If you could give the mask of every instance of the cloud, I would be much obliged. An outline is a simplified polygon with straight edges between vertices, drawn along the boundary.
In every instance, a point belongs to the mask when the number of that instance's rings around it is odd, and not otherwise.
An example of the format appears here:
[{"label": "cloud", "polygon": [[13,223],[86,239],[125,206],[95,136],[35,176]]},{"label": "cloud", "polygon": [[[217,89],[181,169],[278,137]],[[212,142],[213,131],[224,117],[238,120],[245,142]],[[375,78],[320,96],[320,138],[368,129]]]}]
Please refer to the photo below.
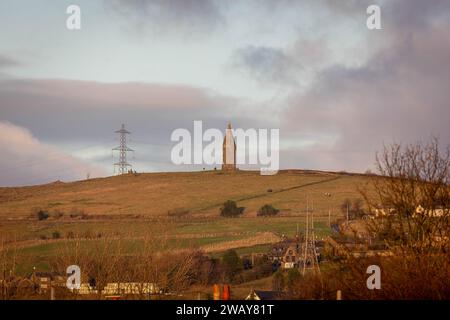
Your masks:
[{"label": "cloud", "polygon": [[298,74],[302,68],[301,64],[296,60],[287,55],[282,49],[269,47],[249,45],[238,49],[233,53],[231,65],[235,68],[243,70],[260,83],[279,84],[296,84],[298,80]]},{"label": "cloud", "polygon": [[[114,132],[123,122],[131,133],[130,147],[136,150],[134,159],[130,160],[137,171],[175,171],[182,170],[170,161],[171,148],[176,144],[169,140],[173,129],[185,128],[193,132],[193,120],[202,120],[204,128],[216,128],[225,130],[227,121],[231,121],[235,127],[266,127],[254,114],[242,108],[243,104],[240,100],[217,94],[208,89],[188,86],[139,83],[104,83],[88,81],[31,79],[25,80],[9,79],[0,82],[0,111],[1,119],[29,129],[39,140],[52,145],[60,146],[90,163],[98,165],[106,169],[112,175],[111,149],[117,145],[117,136]],[[183,167],[184,170],[197,169],[193,167]]]},{"label": "cloud", "polygon": [[[146,109],[151,108],[206,108],[217,104],[217,100],[227,104],[227,97],[222,97],[207,89],[183,85],[171,85],[136,82],[124,83],[106,83],[91,81],[63,80],[59,79],[8,79],[0,82],[0,92],[4,105],[8,105],[12,108],[27,106],[30,108],[42,106],[44,107],[71,108],[71,101],[76,101],[79,108],[103,108],[126,108],[130,107]],[[41,100],[40,105],[33,103],[38,96]]]},{"label": "cloud", "polygon": [[15,67],[20,65],[20,63],[14,59],[11,58],[7,56],[0,54],[0,69],[4,68]]},{"label": "cloud", "polygon": [[[434,10],[425,9],[421,17],[422,1],[398,1],[392,6],[387,6],[382,10],[385,23],[385,37],[380,37],[383,44],[377,52],[362,66],[353,68],[337,65],[322,71],[307,93],[293,93],[288,101],[289,108],[284,115],[283,123],[287,136],[296,137],[300,141],[312,138],[317,142],[310,147],[298,147],[304,163],[313,164],[318,168],[339,170],[348,168],[360,171],[373,165],[375,150],[380,149],[383,142],[389,143],[394,140],[408,142],[426,139],[433,135],[439,135],[444,146],[450,144],[450,127],[447,122],[450,117],[450,92],[447,87],[450,82],[450,43],[445,40],[450,38],[450,23],[440,18],[450,13],[450,4],[445,7],[439,6]],[[398,18],[407,12],[410,20]]]},{"label": "cloud", "polygon": [[59,180],[72,180],[85,179],[88,172],[93,177],[104,175],[104,171],[94,166],[90,165],[51,145],[43,143],[38,140],[27,130],[23,128],[7,122],[0,122],[0,147],[2,150],[2,156],[0,159],[0,186],[7,186],[37,184]]},{"label": "cloud", "polygon": [[155,34],[181,34],[185,36],[190,36],[209,33],[224,22],[224,18],[218,4],[219,2],[211,0],[154,0],[150,1],[142,0],[114,0],[105,2],[106,7],[125,18],[128,23],[133,26],[134,30],[151,32]]},{"label": "cloud", "polygon": [[[105,152],[92,152],[92,156],[105,166],[111,166],[110,148],[116,146],[114,131],[124,122],[131,132],[137,161],[145,169],[172,170],[170,159],[170,134],[174,128],[190,128],[193,120],[203,120],[206,127],[223,128],[229,119],[235,127],[252,128],[277,127],[273,123],[281,116],[280,133],[282,147],[281,162],[283,167],[295,167],[362,171],[373,164],[375,152],[383,142],[423,139],[437,133],[446,144],[450,136],[448,121],[449,117],[450,49],[450,2],[435,0],[425,2],[420,0],[372,1],[381,5],[383,30],[367,31],[365,23],[367,5],[372,4],[371,0],[299,2],[295,0],[234,2],[224,5],[222,1],[168,0],[143,1],[131,0],[115,0],[104,3],[123,23],[137,31],[159,34],[172,46],[174,35],[183,39],[193,36],[206,36],[224,24],[228,29],[211,43],[226,56],[230,54],[229,64],[260,84],[276,85],[272,98],[252,106],[254,96],[245,101],[218,94],[208,89],[185,85],[173,85],[153,83],[105,83],[90,81],[34,79],[8,79],[0,82],[0,118],[30,130],[42,143],[72,146],[101,145]],[[0,57],[0,68],[14,65],[14,61]],[[245,88],[254,89],[253,83]]]},{"label": "cloud", "polygon": [[191,124],[193,120],[205,120],[213,125],[219,123],[220,119],[232,120],[238,112],[233,109],[238,101],[230,97],[219,95],[207,89],[180,85],[169,85],[138,83],[104,83],[87,81],[65,80],[9,80],[0,81],[0,110],[1,118],[32,130],[39,138],[52,143],[72,143],[81,144],[81,141],[98,140],[101,144],[108,141],[109,135],[123,123],[127,124],[135,134],[146,137],[146,143],[154,142],[162,145],[169,139],[171,130]]}]

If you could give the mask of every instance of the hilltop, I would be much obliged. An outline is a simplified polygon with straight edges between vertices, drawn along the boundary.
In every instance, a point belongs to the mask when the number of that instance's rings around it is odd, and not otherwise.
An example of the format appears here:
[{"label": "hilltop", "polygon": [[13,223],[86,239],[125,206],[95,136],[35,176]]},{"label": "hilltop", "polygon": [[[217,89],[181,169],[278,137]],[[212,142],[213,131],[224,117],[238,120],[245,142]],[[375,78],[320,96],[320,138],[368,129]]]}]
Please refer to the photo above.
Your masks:
[{"label": "hilltop", "polygon": [[[253,216],[262,205],[269,203],[280,209],[283,215],[292,215],[305,210],[307,197],[310,205],[314,207],[315,212],[322,213],[328,212],[329,207],[335,214],[345,198],[356,198],[361,197],[358,190],[369,182],[368,175],[300,170],[284,170],[273,176],[262,176],[256,171],[239,171],[235,173],[224,173],[220,171],[187,172],[171,173],[148,173],[130,174],[65,183],[60,181],[43,185],[22,187],[0,188],[0,217],[13,219],[31,217],[39,208],[50,213],[59,212],[66,216],[82,213],[95,216],[104,215],[116,216],[129,215],[141,217],[167,217],[169,211],[179,211],[195,216],[207,216],[216,215],[221,204],[227,200],[234,200],[246,208],[244,216]],[[325,197],[323,193],[330,193],[332,197]]]}]

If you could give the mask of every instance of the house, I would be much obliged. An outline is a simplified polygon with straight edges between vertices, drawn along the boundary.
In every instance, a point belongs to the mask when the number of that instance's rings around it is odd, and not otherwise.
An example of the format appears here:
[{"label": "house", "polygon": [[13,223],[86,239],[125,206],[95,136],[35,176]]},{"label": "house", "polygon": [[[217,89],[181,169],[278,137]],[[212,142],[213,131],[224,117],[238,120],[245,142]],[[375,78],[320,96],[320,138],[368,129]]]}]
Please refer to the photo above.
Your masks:
[{"label": "house", "polygon": [[286,269],[290,269],[299,266],[299,262],[301,258],[301,246],[299,242],[295,242],[288,245],[282,257],[282,268]]},{"label": "house", "polygon": [[[431,209],[432,208],[427,209],[420,205],[418,205],[412,214],[413,218],[421,216],[436,217],[441,217],[445,215],[448,215],[449,211],[449,209],[442,206],[436,206],[435,208]],[[390,208],[386,209],[380,208],[382,209],[375,209],[371,217],[372,218],[379,218],[386,217],[395,213],[396,210],[394,208]]]},{"label": "house", "polygon": [[56,272],[35,272],[29,276],[30,280],[36,284],[37,284],[40,293],[43,293],[49,291],[52,286],[55,287],[65,287],[66,285],[66,277]]},{"label": "house", "polygon": [[88,283],[81,283],[80,288],[81,289],[78,289],[77,293],[82,295],[97,294],[98,294],[98,290],[97,290]]},{"label": "house", "polygon": [[446,209],[442,206],[437,206],[436,208],[432,209],[426,209],[420,205],[419,204],[416,209],[414,213],[413,212],[413,217],[423,216],[434,217],[443,217],[444,215],[448,215],[449,211],[449,209]]},{"label": "house", "polygon": [[282,299],[283,295],[284,294],[282,292],[274,291],[272,291],[252,290],[247,296],[244,300],[278,300]]},{"label": "house", "polygon": [[269,253],[269,257],[273,264],[284,269],[290,269],[299,266],[299,262],[301,259],[301,254],[302,250],[300,241],[298,239],[294,240],[287,240],[274,245]]},{"label": "house", "polygon": [[120,294],[129,295],[136,294],[134,295],[145,294],[156,294],[161,293],[161,291],[156,284],[152,283],[143,283],[132,282],[128,283],[107,283],[102,292],[103,295],[116,295]]}]

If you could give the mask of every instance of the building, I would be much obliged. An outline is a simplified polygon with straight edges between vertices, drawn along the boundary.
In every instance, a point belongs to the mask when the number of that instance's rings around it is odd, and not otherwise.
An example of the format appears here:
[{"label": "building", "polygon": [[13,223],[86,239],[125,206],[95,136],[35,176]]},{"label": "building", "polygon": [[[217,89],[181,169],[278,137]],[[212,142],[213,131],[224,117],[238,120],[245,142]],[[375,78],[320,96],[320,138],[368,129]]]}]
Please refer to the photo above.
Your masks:
[{"label": "building", "polygon": [[282,267],[285,269],[289,269],[300,266],[299,265],[299,261],[301,260],[301,248],[299,243],[297,242],[292,242],[286,249],[282,258]]},{"label": "building", "polygon": [[107,283],[107,284],[102,291],[102,295],[133,295],[148,294],[146,295],[153,294],[158,294],[162,293],[162,292],[155,283],[143,283],[132,282],[128,283]]},{"label": "building", "polygon": [[244,300],[280,300],[283,296],[282,292],[272,291],[252,290],[247,296]]},{"label": "building", "polygon": [[277,244],[273,246],[269,255],[272,262],[277,265],[283,269],[290,269],[298,266],[301,259],[301,254],[302,250],[300,242],[297,240],[293,241],[284,241]]},{"label": "building", "polygon": [[66,277],[63,275],[59,273],[55,272],[33,272],[33,274],[29,277],[31,281],[37,285],[39,289],[39,293],[44,293],[48,291],[53,287],[65,287],[66,285]]},{"label": "building", "polygon": [[225,171],[235,171],[236,169],[236,145],[232,130],[231,123],[228,123],[225,136],[223,142],[223,155],[222,170]]}]

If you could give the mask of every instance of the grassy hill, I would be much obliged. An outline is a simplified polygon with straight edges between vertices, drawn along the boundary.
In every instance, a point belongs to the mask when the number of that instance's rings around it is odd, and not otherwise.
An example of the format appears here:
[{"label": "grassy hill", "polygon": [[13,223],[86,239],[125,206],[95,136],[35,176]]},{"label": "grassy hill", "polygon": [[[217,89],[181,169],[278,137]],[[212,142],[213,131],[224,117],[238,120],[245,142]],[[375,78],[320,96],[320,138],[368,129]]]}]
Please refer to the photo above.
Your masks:
[{"label": "grassy hill", "polygon": [[[332,232],[328,224],[328,210],[332,220],[344,217],[339,207],[346,198],[354,199],[361,198],[358,189],[365,188],[369,181],[366,175],[296,170],[286,170],[272,176],[261,176],[259,172],[243,171],[232,173],[213,171],[181,173],[158,173],[134,174],[66,183],[60,182],[36,186],[8,188],[0,188],[0,244],[15,254],[20,261],[18,271],[28,274],[34,265],[41,270],[49,270],[49,261],[78,242],[83,244],[80,248],[88,249],[104,241],[118,242],[124,255],[138,253],[149,235],[157,241],[156,251],[181,250],[196,247],[214,256],[220,256],[226,249],[235,249],[241,254],[267,252],[272,244],[279,241],[285,236],[293,237],[299,228],[301,232],[305,226],[306,201],[314,213],[317,237],[324,237]],[[224,218],[219,216],[219,208],[227,200],[234,200],[245,209],[243,216],[236,218]],[[270,204],[281,210],[275,217],[256,217],[256,211],[265,204]],[[36,213],[38,209],[49,212],[50,218],[39,222]],[[186,213],[180,217],[169,216],[168,212],[176,210]],[[330,193],[332,197],[327,197],[324,193]]]},{"label": "grassy hill", "polygon": [[[367,176],[313,171],[287,170],[272,176],[261,176],[259,172],[245,171],[229,174],[217,171],[174,173],[153,173],[133,174],[65,183],[59,182],[38,186],[7,188],[0,188],[0,218],[25,218],[33,215],[37,208],[53,213],[60,212],[66,216],[82,212],[88,215],[135,215],[149,217],[158,217],[167,216],[169,210],[183,209],[193,215],[216,215],[221,204],[229,199],[237,201],[240,206],[246,207],[245,215],[252,216],[263,205],[267,203],[274,205],[285,214],[295,214],[305,209],[307,197],[311,206],[320,214],[328,211],[329,206],[335,212],[345,198],[359,198],[358,187],[363,187],[368,181]],[[332,197],[325,197],[324,192],[331,193]]]}]

